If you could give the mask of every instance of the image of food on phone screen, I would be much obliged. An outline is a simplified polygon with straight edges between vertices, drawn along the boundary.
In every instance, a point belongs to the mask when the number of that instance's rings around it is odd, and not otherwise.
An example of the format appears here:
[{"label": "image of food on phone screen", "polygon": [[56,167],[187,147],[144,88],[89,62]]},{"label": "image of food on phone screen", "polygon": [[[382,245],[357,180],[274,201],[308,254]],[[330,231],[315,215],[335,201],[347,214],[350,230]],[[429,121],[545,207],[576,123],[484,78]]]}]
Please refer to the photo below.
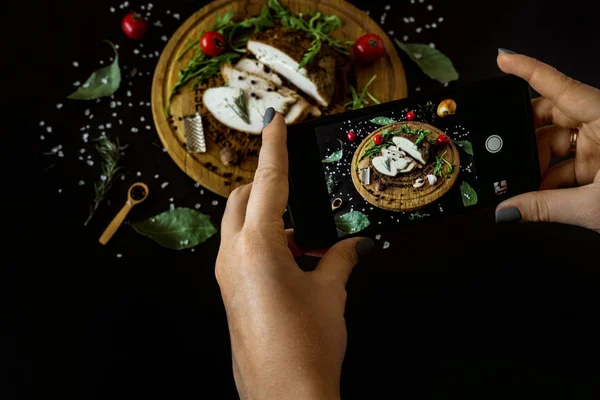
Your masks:
[{"label": "image of food on phone screen", "polygon": [[[379,225],[384,229],[389,225],[396,225],[448,213],[452,213],[478,204],[479,185],[468,118],[461,118],[461,113],[467,113],[456,100],[449,98],[435,101],[426,100],[404,107],[316,128],[317,143],[322,157],[323,169],[336,220],[336,225],[340,233],[355,233],[370,225]],[[507,182],[498,182],[498,191],[504,190]],[[343,211],[336,213],[339,204],[344,204]]]}]

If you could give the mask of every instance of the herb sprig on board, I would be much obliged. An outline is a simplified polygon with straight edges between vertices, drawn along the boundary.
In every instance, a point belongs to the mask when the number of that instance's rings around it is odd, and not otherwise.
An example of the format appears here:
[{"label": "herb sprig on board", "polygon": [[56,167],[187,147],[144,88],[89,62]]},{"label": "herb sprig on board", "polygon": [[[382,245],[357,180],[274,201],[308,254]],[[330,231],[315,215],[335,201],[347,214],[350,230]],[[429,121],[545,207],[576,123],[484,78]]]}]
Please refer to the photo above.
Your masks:
[{"label": "herb sprig on board", "polygon": [[324,42],[329,45],[332,49],[343,55],[350,55],[350,50],[348,46],[351,42],[342,42],[329,36],[330,33],[342,25],[341,19],[335,15],[326,16],[318,12],[314,13],[308,11],[304,13],[294,14],[276,0],[269,0],[268,6],[275,12],[275,17],[281,20],[284,29],[302,31],[312,38],[311,44],[308,50],[304,55],[299,65],[298,69],[302,68],[310,64],[322,48],[322,43]]},{"label": "herb sprig on board", "polygon": [[244,91],[240,90],[239,96],[234,99],[234,104],[227,104],[246,124],[250,124],[249,115],[245,98]]},{"label": "herb sprig on board", "polygon": [[344,105],[347,109],[351,110],[355,110],[360,109],[364,107],[369,104],[369,100],[367,100],[367,96],[375,104],[380,104],[380,101],[373,96],[368,90],[369,86],[373,83],[377,76],[373,75],[366,85],[365,85],[360,93],[351,85],[349,85],[352,97],[352,101],[348,102]]},{"label": "herb sprig on board", "polygon": [[[440,155],[442,156],[436,156],[436,159],[434,165],[433,175],[437,175],[440,177],[442,177],[446,175],[452,174],[453,170],[454,170],[454,166],[447,161],[444,157],[446,155],[447,151],[443,151],[445,152]],[[448,167],[445,171],[444,168],[447,164]]]},{"label": "herb sprig on board", "polygon": [[96,148],[102,159],[102,164],[101,168],[102,172],[101,179],[94,184],[95,197],[88,217],[84,224],[87,225],[94,215],[101,203],[106,197],[111,188],[114,181],[119,175],[121,168],[119,165],[122,155],[123,150],[125,150],[128,146],[120,146],[118,138],[113,143],[107,136],[102,136],[97,139],[97,143]]}]

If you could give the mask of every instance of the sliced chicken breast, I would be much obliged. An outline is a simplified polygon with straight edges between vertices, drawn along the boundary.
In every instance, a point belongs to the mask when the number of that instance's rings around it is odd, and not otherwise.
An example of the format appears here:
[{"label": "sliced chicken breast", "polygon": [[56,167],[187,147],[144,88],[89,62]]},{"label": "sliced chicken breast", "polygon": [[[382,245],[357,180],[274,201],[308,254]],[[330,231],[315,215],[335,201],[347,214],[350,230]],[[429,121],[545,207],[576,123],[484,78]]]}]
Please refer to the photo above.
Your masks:
[{"label": "sliced chicken breast", "polygon": [[[253,75],[249,73],[235,69],[231,64],[225,64],[221,66],[221,74],[225,81],[227,86],[239,88],[246,90],[261,90],[271,92],[277,90],[277,86],[271,82],[261,77]],[[288,96],[292,95],[292,93],[282,93],[282,95]]]},{"label": "sliced chicken breast", "polygon": [[411,135],[405,134],[401,134],[392,138],[393,143],[398,147],[396,148],[406,152],[410,156],[417,161],[422,164],[426,164],[428,162],[430,155],[431,145],[426,141],[421,142],[418,146],[414,144],[414,140],[417,140]]},{"label": "sliced chicken breast", "polygon": [[323,49],[308,68],[298,68],[304,54],[310,44],[309,40],[301,33],[285,32],[281,30],[276,29],[257,34],[248,41],[247,48],[260,61],[288,80],[300,90],[317,101],[322,106],[327,107],[331,102],[335,88],[335,60],[333,56]]},{"label": "sliced chicken breast", "polygon": [[[263,127],[263,117],[267,107],[273,107],[278,112],[285,115],[291,106],[298,100],[294,97],[284,96],[279,93],[256,90],[252,91],[245,91],[239,88],[226,87],[208,88],[203,95],[203,103],[211,114],[221,123],[235,130],[252,134],[261,134]],[[238,114],[239,110],[235,107],[235,100],[241,93],[244,94],[247,107],[249,123],[245,122]]]},{"label": "sliced chicken breast", "polygon": [[283,85],[280,77],[275,73],[271,69],[271,68],[256,60],[244,57],[235,65],[235,69],[249,73],[255,75],[264,79],[271,82],[278,87]]}]

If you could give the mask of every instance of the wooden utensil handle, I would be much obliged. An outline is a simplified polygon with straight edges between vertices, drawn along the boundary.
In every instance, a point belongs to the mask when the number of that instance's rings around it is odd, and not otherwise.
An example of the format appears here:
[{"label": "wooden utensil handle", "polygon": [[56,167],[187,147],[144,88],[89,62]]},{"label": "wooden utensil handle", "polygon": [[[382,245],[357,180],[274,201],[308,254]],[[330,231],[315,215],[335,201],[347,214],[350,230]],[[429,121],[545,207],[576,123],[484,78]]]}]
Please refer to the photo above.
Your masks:
[{"label": "wooden utensil handle", "polygon": [[105,230],[101,237],[100,236],[99,242],[104,245],[109,241],[118,229],[131,209],[132,205],[129,201],[125,205],[115,217]]}]

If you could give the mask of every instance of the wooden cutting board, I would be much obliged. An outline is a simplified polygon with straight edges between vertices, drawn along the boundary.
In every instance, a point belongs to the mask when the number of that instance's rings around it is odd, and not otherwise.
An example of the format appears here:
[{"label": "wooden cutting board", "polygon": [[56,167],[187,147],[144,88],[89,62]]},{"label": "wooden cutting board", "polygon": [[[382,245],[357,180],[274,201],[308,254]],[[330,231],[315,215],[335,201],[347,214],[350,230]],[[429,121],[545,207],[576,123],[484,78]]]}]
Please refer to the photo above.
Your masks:
[{"label": "wooden cutting board", "polygon": [[[233,134],[222,134],[206,135],[207,153],[199,154],[191,154],[186,151],[182,117],[196,113],[196,107],[203,93],[199,90],[194,91],[188,86],[182,89],[181,94],[174,97],[171,106],[171,117],[167,118],[164,110],[171,89],[176,83],[179,71],[186,65],[193,52],[189,52],[181,60],[177,61],[179,55],[192,39],[215,24],[217,11],[222,15],[229,11],[235,12],[235,20],[257,15],[267,0],[218,0],[207,5],[191,16],[176,32],[167,44],[160,58],[154,74],[152,93],[152,110],[159,137],[171,157],[184,172],[207,189],[226,197],[237,187],[251,182],[256,168],[261,141],[259,135]],[[375,64],[357,67],[358,89],[362,88],[375,73],[377,78],[369,91],[380,101],[385,102],[406,97],[407,87],[403,67],[392,43],[378,25],[362,11],[342,0],[279,0],[296,13],[308,10],[337,15],[343,22],[343,26],[336,31],[334,37],[341,39],[355,39],[366,33],[374,33],[384,39],[387,55]],[[243,151],[248,154],[240,164],[233,166],[224,166],[220,160],[220,150],[226,146],[231,146],[239,151]]]},{"label": "wooden cutting board", "polygon": [[[443,132],[434,126],[419,122],[401,121],[377,129],[366,137],[358,147],[353,157],[351,171],[353,184],[361,196],[370,203],[379,208],[391,211],[402,212],[415,211],[436,201],[449,191],[454,184],[460,171],[460,157],[456,145],[452,142],[441,148],[435,148],[427,164],[421,169],[416,169],[406,174],[401,174],[391,179],[392,184],[388,184],[385,190],[379,191],[375,189],[376,180],[373,173],[374,169],[369,156],[359,161],[364,151],[373,141],[373,137],[378,134],[384,129],[397,130],[404,124],[413,130],[419,128],[432,131],[428,138],[434,140]],[[444,158],[454,167],[452,173],[442,177],[438,177],[438,182],[434,185],[430,185],[425,176],[433,173],[435,156],[441,156],[445,151]],[[370,185],[364,185],[360,182],[359,173],[360,169],[369,167],[372,169]],[[413,188],[416,178],[421,178],[425,180],[425,184],[419,188]]]}]

